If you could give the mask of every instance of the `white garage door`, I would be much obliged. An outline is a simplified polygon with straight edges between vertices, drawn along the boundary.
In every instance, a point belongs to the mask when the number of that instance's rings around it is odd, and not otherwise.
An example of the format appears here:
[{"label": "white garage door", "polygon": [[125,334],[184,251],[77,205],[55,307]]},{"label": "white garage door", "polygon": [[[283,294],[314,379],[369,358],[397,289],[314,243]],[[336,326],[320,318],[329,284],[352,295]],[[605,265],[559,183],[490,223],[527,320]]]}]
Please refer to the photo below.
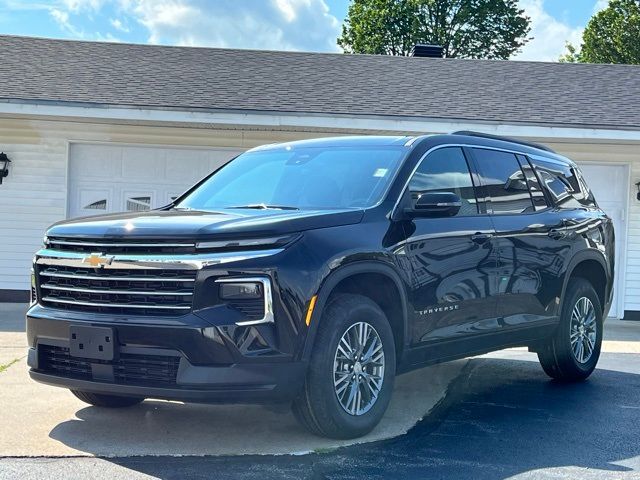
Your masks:
[{"label": "white garage door", "polygon": [[594,164],[589,163],[580,165],[587,182],[592,190],[599,205],[613,220],[616,234],[616,275],[614,281],[614,300],[609,316],[614,317],[622,316],[624,309],[624,268],[626,245],[626,231],[629,176],[628,167],[623,165]]},{"label": "white garage door", "polygon": [[69,189],[69,200],[68,211],[69,217],[74,217],[126,211],[142,211],[165,205],[206,175],[238,154],[241,150],[223,149],[198,149],[111,145],[72,144],[70,148]]}]

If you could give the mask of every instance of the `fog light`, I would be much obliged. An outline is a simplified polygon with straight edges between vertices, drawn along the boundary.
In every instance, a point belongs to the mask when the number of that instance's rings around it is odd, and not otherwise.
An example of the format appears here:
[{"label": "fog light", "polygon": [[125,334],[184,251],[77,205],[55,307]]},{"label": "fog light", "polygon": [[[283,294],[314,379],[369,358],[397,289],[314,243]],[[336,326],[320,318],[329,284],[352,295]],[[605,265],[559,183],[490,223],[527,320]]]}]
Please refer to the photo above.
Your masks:
[{"label": "fog light", "polygon": [[219,293],[220,298],[226,300],[258,299],[263,298],[262,283],[242,282],[237,283],[221,283]]},{"label": "fog light", "polygon": [[[255,277],[225,277],[216,279],[215,282],[219,285],[218,290],[218,299],[238,310],[248,319],[235,322],[239,326],[245,326],[271,323],[275,322],[273,310],[273,298],[271,281],[268,277],[257,276]],[[258,312],[258,304],[262,305]],[[257,319],[257,315],[263,316]]]}]

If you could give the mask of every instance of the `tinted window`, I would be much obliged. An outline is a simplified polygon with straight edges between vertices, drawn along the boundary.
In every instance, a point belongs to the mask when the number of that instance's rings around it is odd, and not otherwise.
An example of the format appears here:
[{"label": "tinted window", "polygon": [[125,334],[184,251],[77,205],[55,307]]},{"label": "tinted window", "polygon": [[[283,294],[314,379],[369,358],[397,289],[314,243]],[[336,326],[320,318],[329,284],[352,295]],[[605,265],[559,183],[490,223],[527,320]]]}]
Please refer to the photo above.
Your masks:
[{"label": "tinted window", "polygon": [[525,175],[534,206],[536,211],[545,209],[549,206],[539,181],[533,168],[526,157],[519,155],[518,158],[522,169]]},{"label": "tinted window", "polygon": [[[543,187],[549,196],[556,205],[571,206],[571,203],[578,207],[577,202],[582,205],[594,206],[595,202],[592,194],[578,169],[570,166],[548,161],[536,157],[531,159]],[[566,205],[568,201],[570,205]]]},{"label": "tinted window", "polygon": [[595,206],[596,204],[595,199],[583,176],[582,172],[577,168],[573,168],[572,171],[576,179],[578,187],[577,191],[573,195],[581,204],[591,206]]},{"label": "tinted window", "polygon": [[431,192],[450,192],[459,196],[462,202],[462,206],[456,216],[478,215],[478,208],[471,175],[462,149],[457,147],[450,147],[436,150],[427,156],[422,162],[412,178],[409,185],[412,201],[416,200],[420,194]]},{"label": "tinted window", "polygon": [[403,147],[321,147],[285,146],[280,148],[250,151],[241,155],[220,169],[179,203],[176,207],[200,210],[214,210],[261,205],[283,206],[302,209],[324,209],[369,207],[380,201],[405,154]]},{"label": "tinted window", "polygon": [[526,178],[515,155],[507,152],[482,149],[473,149],[477,161],[483,184],[486,188],[490,199],[490,213],[497,214],[515,214],[534,211],[534,209]]}]

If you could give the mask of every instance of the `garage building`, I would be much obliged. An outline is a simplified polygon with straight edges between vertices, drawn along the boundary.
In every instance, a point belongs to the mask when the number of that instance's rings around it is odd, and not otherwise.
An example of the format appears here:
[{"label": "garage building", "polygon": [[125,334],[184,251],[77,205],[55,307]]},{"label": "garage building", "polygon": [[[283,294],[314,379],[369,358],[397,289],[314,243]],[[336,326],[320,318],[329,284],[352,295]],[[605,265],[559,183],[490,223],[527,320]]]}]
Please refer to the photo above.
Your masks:
[{"label": "garage building", "polygon": [[0,301],[26,301],[31,257],[39,247],[45,227],[54,222],[79,215],[144,210],[165,204],[197,180],[242,151],[261,144],[323,136],[349,134],[420,134],[472,130],[541,142],[579,162],[599,203],[614,220],[617,234],[617,268],[612,316],[640,320],[640,202],[636,198],[640,176],[640,66],[596,65],[259,51],[118,44],[0,36],[0,149],[11,159],[9,173],[0,186]]}]

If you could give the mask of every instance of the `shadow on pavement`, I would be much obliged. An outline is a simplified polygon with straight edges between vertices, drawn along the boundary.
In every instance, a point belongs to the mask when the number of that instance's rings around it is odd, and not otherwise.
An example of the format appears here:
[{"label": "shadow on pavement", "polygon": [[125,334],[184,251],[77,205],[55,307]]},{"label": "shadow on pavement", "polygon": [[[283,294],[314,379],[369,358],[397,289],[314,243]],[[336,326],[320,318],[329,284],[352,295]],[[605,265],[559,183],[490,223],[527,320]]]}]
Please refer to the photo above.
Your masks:
[{"label": "shadow on pavement", "polygon": [[636,342],[640,342],[640,321],[616,320],[609,319],[605,322],[604,331],[604,341],[617,341]]},{"label": "shadow on pavement", "polygon": [[[550,381],[535,362],[508,359],[482,358],[472,360],[452,386],[447,396],[430,415],[405,435],[391,440],[343,448],[328,453],[299,456],[177,457],[133,457],[107,459],[123,467],[163,479],[204,478],[260,479],[269,478],[341,478],[404,478],[489,479],[528,478],[638,478],[640,467],[640,443],[638,437],[640,410],[640,374],[599,369],[587,382],[565,385]],[[604,365],[615,365],[620,357],[603,354]],[[82,438],[60,437],[55,437],[64,442],[82,442]],[[168,430],[164,440],[179,442]],[[95,428],[94,435],[100,435],[100,428]]]},{"label": "shadow on pavement", "polygon": [[16,303],[0,303],[0,332],[25,332],[25,314],[28,308],[28,304]]},{"label": "shadow on pavement", "polygon": [[447,386],[459,375],[464,362],[452,362],[446,365],[435,366],[403,375],[397,379],[391,404],[380,425],[368,435],[356,441],[337,441],[314,436],[301,427],[287,408],[278,414],[263,407],[239,405],[214,406],[150,400],[131,408],[119,409],[104,409],[86,406],[74,411],[74,416],[63,415],[64,421],[49,423],[54,426],[48,435],[71,449],[56,450],[62,452],[85,452],[100,456],[163,455],[200,455],[283,454],[311,452],[362,442],[396,437],[409,429],[444,396]]}]

